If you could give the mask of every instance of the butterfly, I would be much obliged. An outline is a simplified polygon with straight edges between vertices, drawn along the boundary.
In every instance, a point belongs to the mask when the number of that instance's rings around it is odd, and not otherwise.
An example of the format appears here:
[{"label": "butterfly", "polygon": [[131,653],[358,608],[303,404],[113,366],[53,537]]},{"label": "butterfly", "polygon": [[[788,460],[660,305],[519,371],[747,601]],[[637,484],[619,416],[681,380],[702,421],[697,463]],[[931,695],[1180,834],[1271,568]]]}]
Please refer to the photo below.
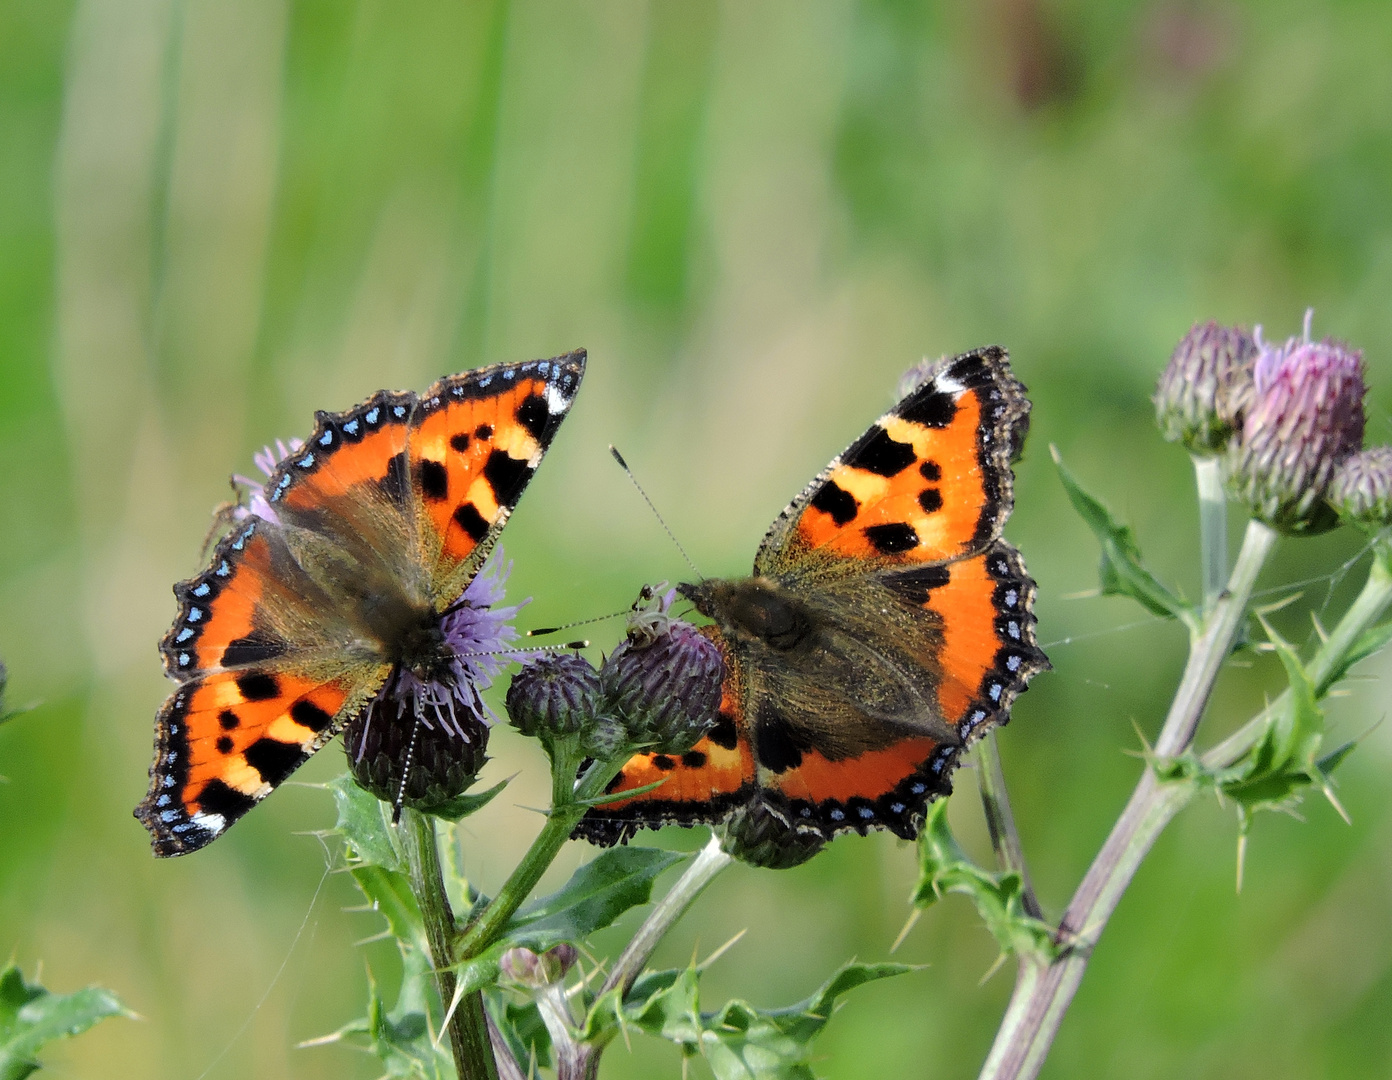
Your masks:
[{"label": "butterfly", "polygon": [[155,855],[172,856],[197,850],[217,838],[370,704],[394,674],[407,671],[438,681],[451,678],[441,625],[474,580],[572,404],[585,369],[584,350],[547,360],[490,366],[442,378],[423,393],[381,391],[344,413],[317,412],[314,432],[284,459],[216,547],[204,572],[174,587],[180,612],[160,646],[166,673],[179,684],[157,715],[149,791],[134,813],[151,834]]},{"label": "butterfly", "polygon": [[[791,866],[840,832],[884,829],[914,839],[927,801],[950,792],[950,776],[963,749],[993,725],[1006,723],[1011,704],[1033,676],[1050,665],[1035,640],[1034,587],[1019,552],[1000,535],[1013,506],[1011,463],[1023,448],[1030,405],[1001,348],[989,347],[937,362],[894,407],[820,473],[773,523],[757,552],[751,578],[684,583],[677,590],[713,623],[705,630],[725,652],[726,674],[718,722],[686,755],[638,754],[609,787],[609,800],[588,812],[575,833],[601,845],[627,841],[639,827],[741,821],[759,834],[764,854],[752,860]],[[622,792],[657,785],[624,800]]]}]

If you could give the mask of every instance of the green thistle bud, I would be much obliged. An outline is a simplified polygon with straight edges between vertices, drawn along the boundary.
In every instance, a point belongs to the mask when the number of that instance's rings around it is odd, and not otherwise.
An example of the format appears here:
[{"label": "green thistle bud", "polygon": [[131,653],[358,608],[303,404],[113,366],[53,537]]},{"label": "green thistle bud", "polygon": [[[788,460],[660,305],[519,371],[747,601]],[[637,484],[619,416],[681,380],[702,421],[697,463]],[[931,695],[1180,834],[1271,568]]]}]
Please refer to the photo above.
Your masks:
[{"label": "green thistle bud", "polygon": [[1222,326],[1212,321],[1192,328],[1179,343],[1160,378],[1153,398],[1159,427],[1166,441],[1180,441],[1193,453],[1212,454],[1222,450],[1232,436],[1252,395],[1253,366],[1259,348],[1243,328]]},{"label": "green thistle bud", "polygon": [[402,791],[403,771],[410,770],[401,804],[424,813],[449,813],[449,804],[472,785],[487,759],[485,752],[489,734],[487,726],[473,714],[460,711],[455,715],[456,731],[447,731],[441,723],[433,726],[402,709],[395,716],[381,707],[365,709],[346,725],[343,734],[349,768],[358,785],[384,802],[395,804]]},{"label": "green thistle bud", "polygon": [[515,947],[505,951],[499,959],[500,971],[507,980],[529,989],[541,989],[561,981],[578,959],[578,953],[575,947],[568,943],[561,943],[539,955],[524,947]]},{"label": "green thistle bud", "polygon": [[694,625],[672,618],[655,633],[633,636],[619,644],[606,660],[600,673],[610,712],[622,721],[632,742],[659,754],[680,754],[690,750],[715,723],[721,699],[724,664],[720,649]]},{"label": "green thistle bud", "polygon": [[506,697],[506,708],[510,721],[525,735],[547,738],[577,734],[600,713],[603,694],[599,675],[587,660],[575,654],[552,654],[540,657],[514,675]]},{"label": "green thistle bud", "polygon": [[748,864],[771,869],[786,869],[802,864],[817,854],[825,845],[826,839],[814,831],[800,831],[787,819],[774,813],[762,800],[756,800],[737,811],[716,829],[721,838],[723,851]]},{"label": "green thistle bud", "polygon": [[1333,340],[1311,343],[1307,339],[1291,339],[1282,346],[1268,346],[1257,340],[1262,349],[1254,365],[1252,399],[1244,414],[1240,431],[1228,448],[1228,484],[1233,496],[1247,504],[1257,518],[1288,534],[1310,534],[1325,531],[1337,525],[1337,516],[1324,498],[1338,465],[1361,448],[1364,426],[1363,398],[1365,391],[1361,353]]},{"label": "green thistle bud", "polygon": [[626,752],[631,743],[628,731],[623,722],[603,716],[598,716],[582,733],[580,744],[582,751],[589,757],[603,761],[609,761]]},{"label": "green thistle bud", "polygon": [[1329,488],[1328,501],[1343,519],[1354,525],[1375,531],[1392,524],[1392,446],[1376,446],[1349,456],[1342,461],[1335,472]]}]

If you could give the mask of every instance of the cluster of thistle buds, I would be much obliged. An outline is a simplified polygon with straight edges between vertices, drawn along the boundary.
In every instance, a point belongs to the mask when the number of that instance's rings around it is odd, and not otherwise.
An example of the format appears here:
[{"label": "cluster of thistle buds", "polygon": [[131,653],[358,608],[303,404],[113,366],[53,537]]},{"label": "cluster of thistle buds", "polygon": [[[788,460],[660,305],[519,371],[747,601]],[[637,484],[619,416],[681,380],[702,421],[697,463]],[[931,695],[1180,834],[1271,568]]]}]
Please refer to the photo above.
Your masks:
[{"label": "cluster of thistle buds", "polygon": [[1280,343],[1265,342],[1259,326],[1255,331],[1209,323],[1195,326],[1179,343],[1159,382],[1154,398],[1159,426],[1166,439],[1183,443],[1194,455],[1218,457],[1231,495],[1249,507],[1255,517],[1287,534],[1313,534],[1333,528],[1341,519],[1373,532],[1392,524],[1392,446],[1363,449],[1365,384],[1362,352],[1332,338],[1310,340],[1311,312],[1307,312],[1303,336]]},{"label": "cluster of thistle buds", "polygon": [[598,670],[582,657],[571,654],[547,655],[533,661],[514,676],[506,698],[507,716],[522,733],[539,738],[553,758],[562,741],[597,760],[610,760],[635,750],[674,755],[688,752],[717,721],[725,665],[719,648],[695,626],[667,615],[676,591],[661,596],[646,588],[629,619],[628,636],[606,657]]}]

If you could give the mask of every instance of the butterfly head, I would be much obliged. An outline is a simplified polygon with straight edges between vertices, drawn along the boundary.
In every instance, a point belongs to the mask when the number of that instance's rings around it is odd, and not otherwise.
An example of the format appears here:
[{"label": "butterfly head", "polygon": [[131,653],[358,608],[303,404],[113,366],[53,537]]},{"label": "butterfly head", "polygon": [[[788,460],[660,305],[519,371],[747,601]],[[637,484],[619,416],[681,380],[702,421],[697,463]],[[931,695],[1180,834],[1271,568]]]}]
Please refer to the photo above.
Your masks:
[{"label": "butterfly head", "polygon": [[775,650],[789,652],[807,641],[814,633],[814,621],[806,606],[787,590],[765,576],[738,580],[709,579],[699,583],[679,585],[677,591],[693,603],[698,611],[715,621],[725,635],[733,640],[758,641]]}]

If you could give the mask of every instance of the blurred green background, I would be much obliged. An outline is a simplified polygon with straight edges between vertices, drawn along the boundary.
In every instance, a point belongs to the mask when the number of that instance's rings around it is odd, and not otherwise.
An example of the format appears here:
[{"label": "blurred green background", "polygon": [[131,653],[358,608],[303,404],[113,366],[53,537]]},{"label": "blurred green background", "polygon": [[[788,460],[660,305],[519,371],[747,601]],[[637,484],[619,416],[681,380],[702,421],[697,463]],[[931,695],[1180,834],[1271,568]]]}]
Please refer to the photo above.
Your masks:
[{"label": "blurred green background", "polygon": [[[195,572],[211,509],[262,444],[310,430],[312,414],[480,363],[591,350],[586,388],[504,538],[531,626],[625,607],[643,582],[683,576],[686,568],[605,451],[616,442],[705,574],[744,573],[769,519],[888,403],[900,371],[921,356],[1005,343],[1036,405],[1009,532],[1040,582],[1040,634],[1056,667],[1021,700],[1001,741],[1027,851],[1047,908],[1058,913],[1138,778],[1136,727],[1155,733],[1183,659],[1182,632],[1119,600],[1078,597],[1095,585],[1095,545],[1068,509],[1045,451],[1053,441],[1082,479],[1134,525],[1155,567],[1195,592],[1195,519],[1187,458],[1155,435],[1147,395],[1173,344],[1196,319],[1263,322],[1272,338],[1298,331],[1302,310],[1369,356],[1369,441],[1392,436],[1392,8],[1380,0],[857,2],[292,0],[0,0],[0,654],[12,669],[11,701],[44,703],[0,735],[0,945],[57,990],[107,984],[144,1018],[111,1021],[49,1054],[55,1077],[375,1077],[374,1061],[340,1048],[295,1049],[361,1013],[368,964],[390,985],[391,947],[353,944],[379,929],[311,834],[333,823],[327,793],[289,785],[208,851],[157,863],[130,811],[145,789],[154,712],[167,691],[154,646],[175,612],[170,584]],[[1339,774],[1349,828],[1321,800],[1257,823],[1241,896],[1234,893],[1235,819],[1210,801],[1188,810],[1161,840],[1108,929],[1046,1069],[1048,1077],[1382,1077],[1392,1072],[1392,734],[1376,728]],[[705,980],[711,1007],[735,994],[769,1007],[803,998],[841,961],[883,959],[907,915],[914,850],[884,835],[846,838],[796,871],[730,870],[671,938],[659,958],[678,963],[750,930]],[[983,982],[996,950],[965,901],[954,896],[927,914],[896,955],[928,969],[855,992],[818,1045],[827,1077],[974,1077],[1010,990],[1011,968]],[[490,890],[532,835],[547,788],[537,747],[499,730],[489,776],[518,774],[507,794],[462,829],[465,867]],[[1354,536],[1283,542],[1263,584],[1305,583],[1280,625],[1300,641],[1360,583]],[[1337,737],[1361,736],[1385,716],[1391,662],[1381,657],[1332,712]],[[1206,731],[1231,728],[1280,683],[1265,659],[1225,675]],[[676,1051],[642,1042],[606,1055],[605,1077],[678,1076]],[[961,771],[951,817],[965,844],[989,856],[972,771]],[[341,770],[336,746],[301,771],[313,783]],[[692,847],[700,836],[667,832],[654,841]],[[553,880],[590,854],[573,844]]]}]

